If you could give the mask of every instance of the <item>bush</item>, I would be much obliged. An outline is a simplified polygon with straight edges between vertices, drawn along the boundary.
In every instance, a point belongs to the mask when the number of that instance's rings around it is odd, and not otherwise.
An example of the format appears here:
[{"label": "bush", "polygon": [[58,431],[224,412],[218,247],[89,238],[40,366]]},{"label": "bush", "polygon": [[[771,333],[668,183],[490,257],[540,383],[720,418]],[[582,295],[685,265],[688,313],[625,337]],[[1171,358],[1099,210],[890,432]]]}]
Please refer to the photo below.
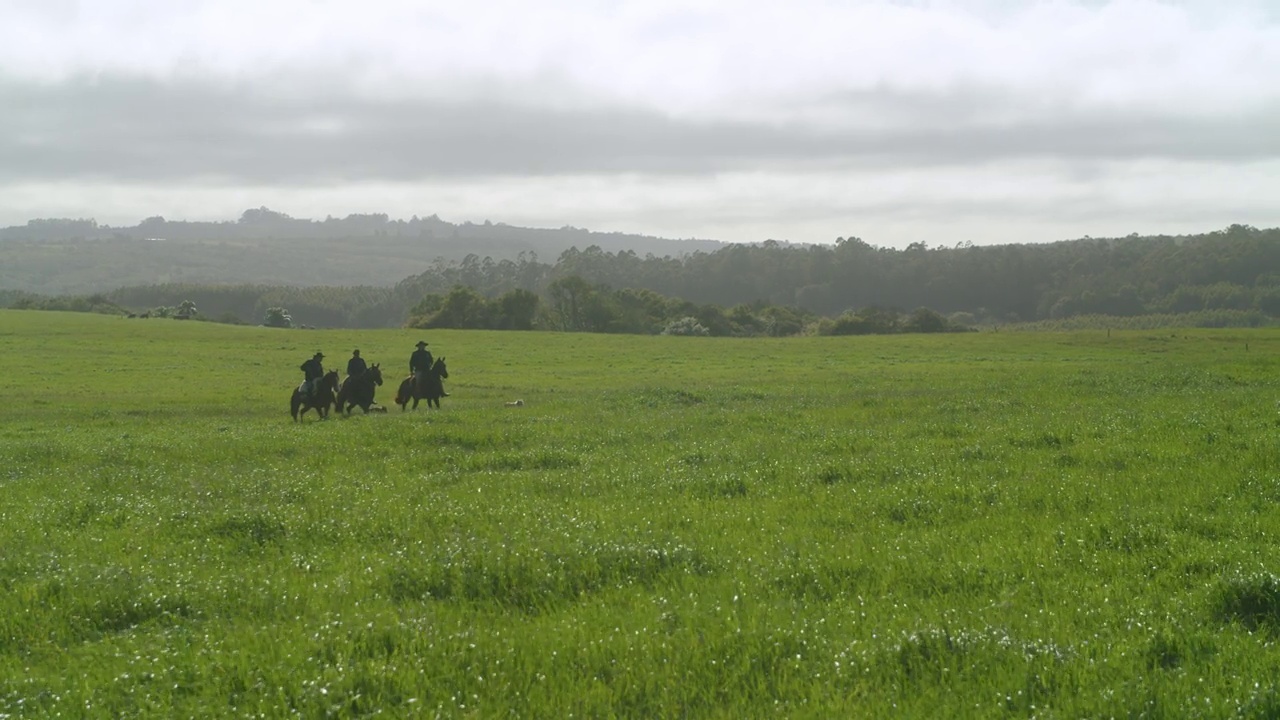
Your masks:
[{"label": "bush", "polygon": [[689,336],[710,336],[710,331],[695,318],[690,316],[687,316],[671,322],[662,330],[661,334],[666,335]]},{"label": "bush", "polygon": [[948,323],[945,317],[927,307],[921,307],[912,312],[902,328],[904,332],[925,333],[931,333],[944,332],[948,330]]},{"label": "bush", "polygon": [[263,324],[269,327],[276,327],[287,328],[292,327],[292,319],[288,311],[281,307],[271,307],[266,311]]}]

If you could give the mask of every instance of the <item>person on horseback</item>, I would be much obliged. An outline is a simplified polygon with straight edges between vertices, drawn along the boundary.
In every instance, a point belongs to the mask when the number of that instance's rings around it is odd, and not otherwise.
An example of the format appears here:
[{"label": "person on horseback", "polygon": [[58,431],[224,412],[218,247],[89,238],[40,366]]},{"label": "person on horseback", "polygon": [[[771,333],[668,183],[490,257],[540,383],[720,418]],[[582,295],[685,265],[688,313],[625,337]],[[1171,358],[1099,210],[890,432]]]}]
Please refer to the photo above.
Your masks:
[{"label": "person on horseback", "polygon": [[430,351],[426,349],[428,344],[424,341],[419,341],[416,345],[416,349],[411,355],[409,362],[409,367],[410,373],[414,379],[414,386],[420,388],[425,380],[427,373],[435,361]]},{"label": "person on horseback", "polygon": [[322,362],[324,355],[320,352],[316,352],[312,358],[304,362],[300,367],[304,374],[304,381],[302,385],[303,392],[309,397],[314,396],[316,382],[322,378],[325,374]]},{"label": "person on horseback", "polygon": [[358,378],[367,371],[367,366],[366,362],[360,355],[360,349],[355,349],[351,358],[347,364],[347,371],[348,379]]},{"label": "person on horseback", "polygon": [[[409,362],[410,373],[414,379],[414,385],[418,388],[422,388],[422,384],[425,380],[434,363],[434,359],[430,351],[426,349],[428,344],[424,341],[419,341],[416,345],[416,350],[411,356]],[[448,393],[444,393],[442,389],[443,396],[448,396]]]}]

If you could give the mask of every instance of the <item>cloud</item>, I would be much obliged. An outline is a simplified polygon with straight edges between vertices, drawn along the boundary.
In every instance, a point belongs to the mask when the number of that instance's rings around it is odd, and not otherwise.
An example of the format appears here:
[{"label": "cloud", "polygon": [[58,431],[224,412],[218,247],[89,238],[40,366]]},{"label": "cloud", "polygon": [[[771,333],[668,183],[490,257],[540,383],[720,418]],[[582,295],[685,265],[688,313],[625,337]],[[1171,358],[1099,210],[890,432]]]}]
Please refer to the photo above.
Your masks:
[{"label": "cloud", "polygon": [[63,80],[86,72],[165,79],[205,76],[241,81],[266,75],[321,71],[330,83],[353,82],[372,92],[453,97],[533,88],[526,99],[537,102],[605,100],[691,114],[786,113],[777,103],[833,91],[889,87],[909,91],[937,91],[961,85],[998,86],[1033,97],[1067,96],[1083,104],[1184,106],[1188,94],[1231,106],[1278,93],[1271,71],[1280,59],[1280,29],[1267,2],[1163,2],[1155,0],[939,2],[800,0],[791,3],[586,0],[531,4],[514,0],[462,3],[395,1],[372,3],[277,0],[48,2],[11,2],[0,32],[0,71],[20,79]]},{"label": "cloud", "polygon": [[978,91],[922,96],[890,91],[863,92],[840,99],[847,111],[880,120],[834,127],[817,124],[684,119],[636,108],[549,109],[487,101],[455,102],[327,96],[279,97],[266,87],[194,82],[105,80],[66,82],[47,86],[0,84],[0,105],[16,109],[0,121],[0,180],[90,178],[136,182],[162,180],[316,184],[470,176],[636,173],[704,174],[759,169],[899,168],[1042,157],[1086,159],[1162,158],[1188,160],[1257,159],[1280,156],[1280,106],[1254,115],[1197,118],[1108,113],[1074,114],[1061,110],[1034,118],[1000,121],[1018,106],[1018,96]]},{"label": "cloud", "polygon": [[[1235,221],[1277,221],[1254,198],[1280,189],[1276,176],[1256,171],[1280,158],[1280,18],[1268,2],[993,0],[734,3],[694,0],[443,3],[225,0],[221,2],[0,0],[0,189],[34,214],[49,215],[69,197],[86,198],[77,215],[168,214],[179,207],[204,218],[253,187],[252,207],[276,197],[310,208],[320,196],[337,203],[329,212],[398,210],[363,206],[363,198],[383,197],[414,213],[456,208],[458,217],[646,231],[659,225],[678,237],[722,230],[736,239],[831,239],[863,216],[892,237],[979,214],[995,225],[1053,228],[1059,237],[1098,233],[1094,220],[1111,214],[1134,230],[1195,214],[1209,229]],[[399,201],[411,197],[437,197],[441,209]],[[1239,177],[1252,177],[1258,186],[1233,194]],[[952,182],[977,194],[956,198]],[[43,206],[34,188],[53,188]]]}]

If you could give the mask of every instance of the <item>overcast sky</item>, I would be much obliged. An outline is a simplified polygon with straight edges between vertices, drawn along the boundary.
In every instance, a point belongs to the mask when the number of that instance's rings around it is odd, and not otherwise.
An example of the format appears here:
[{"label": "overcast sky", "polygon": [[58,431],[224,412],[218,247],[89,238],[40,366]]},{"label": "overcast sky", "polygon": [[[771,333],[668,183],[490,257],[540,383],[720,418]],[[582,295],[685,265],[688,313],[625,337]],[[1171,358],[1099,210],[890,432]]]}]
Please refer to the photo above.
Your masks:
[{"label": "overcast sky", "polygon": [[647,233],[666,237],[823,242],[854,235],[877,245],[1034,242],[1093,236],[1209,231],[1235,223],[1280,226],[1280,0],[865,0],[823,1],[586,0],[526,1],[300,0],[0,0],[0,226],[37,217],[93,217],[103,224],[135,224],[146,216],[224,221],[261,204],[300,218],[384,211],[397,218],[436,213],[446,220]]}]

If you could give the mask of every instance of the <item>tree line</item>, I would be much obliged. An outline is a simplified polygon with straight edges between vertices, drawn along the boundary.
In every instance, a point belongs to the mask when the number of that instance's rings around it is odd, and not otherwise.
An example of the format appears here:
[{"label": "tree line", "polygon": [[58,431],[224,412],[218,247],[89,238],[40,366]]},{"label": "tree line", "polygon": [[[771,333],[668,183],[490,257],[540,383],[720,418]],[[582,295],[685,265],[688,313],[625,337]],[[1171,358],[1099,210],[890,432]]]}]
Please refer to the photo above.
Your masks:
[{"label": "tree line", "polygon": [[328,327],[476,327],[578,331],[655,333],[695,326],[716,335],[784,335],[805,332],[875,332],[1066,320],[1077,317],[1176,316],[1207,324],[1265,324],[1280,318],[1280,230],[1235,225],[1220,231],[1198,235],[1084,239],[1046,244],[932,247],[920,242],[903,249],[875,247],[855,237],[838,239],[834,245],[788,245],[771,241],[673,257],[606,251],[595,245],[563,252],[554,263],[541,262],[532,252],[501,260],[471,254],[459,261],[436,260],[429,269],[389,287],[167,284],[127,287],[99,296],[123,308],[142,309],[194,301],[205,318],[260,323],[269,308],[285,308],[299,322]]},{"label": "tree line", "polygon": [[823,317],[800,308],[758,302],[725,308],[715,304],[697,304],[686,300],[670,298],[648,290],[614,289],[605,284],[593,285],[576,275],[558,279],[550,284],[544,297],[523,289],[513,290],[489,300],[470,287],[459,285],[445,295],[429,294],[413,308],[407,326],[423,328],[476,328],[502,330],[524,330],[541,329],[575,332],[755,337],[777,337],[804,334],[840,335],[962,331],[971,329],[924,307],[905,314],[895,309],[873,306],[846,312],[835,318]]},{"label": "tree line", "polygon": [[[928,246],[920,242],[902,249],[875,247],[855,237],[838,239],[834,245],[795,246],[772,242],[729,246],[713,252],[697,252],[678,258],[604,251],[597,247],[567,250],[551,265],[527,257],[499,261],[471,256],[458,263],[442,263],[397,285],[397,290],[409,296],[447,293],[454,286],[465,286],[490,299],[519,288],[535,292],[554,308],[577,307],[577,312],[555,312],[561,326],[599,330],[618,324],[653,329],[654,304],[645,293],[692,304],[736,308],[776,307],[827,318],[864,314],[869,307],[904,311],[924,307],[965,325],[1023,323],[1083,316],[1204,315],[1215,323],[1258,324],[1280,318],[1280,230],[1235,225],[1220,231],[1198,235],[1084,239],[1046,244]],[[613,289],[574,303],[584,287]]]}]

